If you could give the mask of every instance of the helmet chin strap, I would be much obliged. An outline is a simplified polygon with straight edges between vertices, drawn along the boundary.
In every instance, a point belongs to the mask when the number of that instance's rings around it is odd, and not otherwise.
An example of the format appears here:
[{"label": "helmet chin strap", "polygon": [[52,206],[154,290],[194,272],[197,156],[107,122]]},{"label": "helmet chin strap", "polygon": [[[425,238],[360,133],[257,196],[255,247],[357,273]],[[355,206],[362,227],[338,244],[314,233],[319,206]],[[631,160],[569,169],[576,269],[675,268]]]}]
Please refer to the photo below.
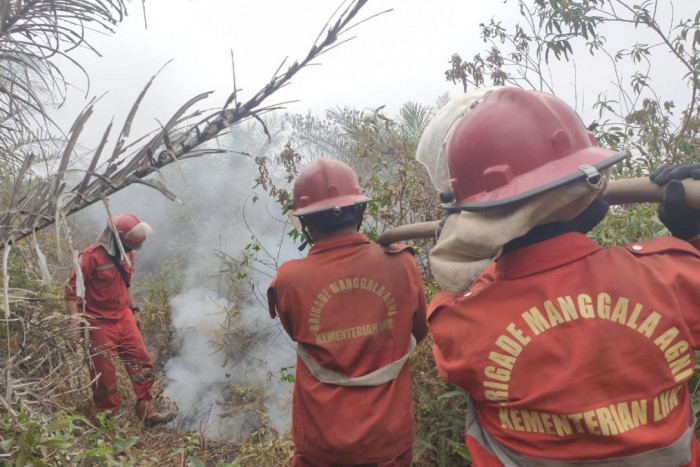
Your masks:
[{"label": "helmet chin strap", "polygon": [[298,248],[299,251],[303,251],[308,245],[312,245],[315,243],[314,242],[310,234],[307,229],[307,225],[302,221],[302,232],[304,235],[305,239],[302,243]]},{"label": "helmet chin strap", "polygon": [[305,220],[303,216],[299,216],[298,219],[301,226],[301,231],[304,237],[304,241],[300,245],[298,248],[299,251],[303,251],[307,246],[314,244],[314,240],[308,230],[309,224]]}]

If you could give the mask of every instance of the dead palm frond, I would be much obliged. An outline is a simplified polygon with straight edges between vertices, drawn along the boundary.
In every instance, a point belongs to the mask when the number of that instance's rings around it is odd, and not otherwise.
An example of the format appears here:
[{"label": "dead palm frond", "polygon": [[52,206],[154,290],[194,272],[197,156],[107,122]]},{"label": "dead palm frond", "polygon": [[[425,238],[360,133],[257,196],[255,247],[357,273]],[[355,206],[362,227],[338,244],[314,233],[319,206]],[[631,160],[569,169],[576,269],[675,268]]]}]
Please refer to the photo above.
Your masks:
[{"label": "dead palm frond", "polygon": [[21,193],[19,189],[31,173],[31,165],[42,163],[46,167],[57,155],[62,141],[51,134],[57,128],[48,116],[46,106],[60,104],[64,99],[68,84],[56,59],[66,59],[88,78],[83,68],[69,56],[70,51],[81,45],[94,51],[85,38],[85,31],[113,32],[113,26],[125,16],[124,0],[106,0],[97,2],[80,0],[0,0],[0,169],[4,175],[2,186],[7,192],[0,199],[4,208],[9,200],[17,201]]},{"label": "dead palm frond", "polygon": [[[5,212],[0,213],[0,248],[25,237],[56,222],[58,216],[70,215],[134,183],[146,184],[158,190],[170,199],[175,200],[176,196],[161,183],[150,176],[168,164],[184,159],[226,151],[204,147],[204,143],[213,139],[233,125],[251,118],[259,120],[262,114],[282,108],[283,104],[263,105],[270,96],[290,82],[297,72],[327,51],[348,39],[339,41],[340,36],[358,23],[351,23],[368,0],[354,0],[326,24],[308,53],[302,60],[294,62],[283,73],[281,65],[268,83],[246,102],[239,102],[237,89],[233,90],[222,109],[205,115],[200,111],[192,111],[193,106],[208,97],[210,93],[203,93],[184,103],[158,131],[139,140],[138,144],[124,145],[136,109],[153,80],[148,83],[134,105],[113,149],[106,162],[101,163],[111,125],[107,128],[90,164],[81,181],[70,189],[66,187],[65,176],[74,153],[74,149],[84,125],[92,113],[94,101],[83,111],[71,128],[68,141],[62,153],[58,171],[39,183],[34,183],[32,189],[14,201]],[[23,181],[19,176],[15,183],[16,187],[21,186]]]},{"label": "dead palm frond", "polygon": [[[267,99],[285,85],[305,66],[341,42],[338,37],[361,21],[350,24],[368,0],[353,0],[324,27],[305,59],[293,63],[283,73],[281,65],[266,85],[247,101],[241,103],[236,87],[220,109],[210,113],[192,109],[211,94],[206,92],[189,99],[158,130],[127,143],[137,108],[156,76],[148,82],[134,104],[112,147],[106,145],[113,127],[111,123],[107,126],[87,168],[79,169],[71,168],[83,154],[76,154],[82,132],[97,102],[92,100],[74,122],[62,147],[56,152],[57,170],[51,173],[47,163],[43,173],[36,170],[36,162],[45,155],[38,148],[12,159],[11,188],[0,196],[6,209],[0,212],[0,249],[4,249],[2,257],[2,316],[0,329],[6,337],[5,354],[0,358],[0,406],[9,411],[18,404],[26,409],[43,406],[60,392],[83,386],[73,381],[80,365],[66,364],[63,337],[67,329],[65,316],[56,313],[46,316],[21,314],[14,311],[27,298],[11,296],[8,258],[12,244],[54,223],[58,226],[57,233],[68,232],[66,217],[98,201],[106,202],[108,196],[134,183],[146,184],[158,190],[172,200],[177,198],[164,184],[154,178],[164,166],[180,160],[227,151],[209,148],[206,144],[236,124],[251,119],[261,123],[268,134],[263,115],[279,108],[284,104],[264,105]],[[47,118],[42,106],[42,97],[33,79],[43,79],[47,88],[66,85],[60,70],[49,61],[56,55],[70,59],[66,54],[71,48],[86,44],[84,38],[85,24],[90,23],[107,29],[123,14],[124,0],[0,0],[0,100],[0,121],[2,125],[0,148],[16,148],[39,139],[19,138],[20,132],[10,135],[9,131],[31,128],[29,117]],[[77,264],[77,255],[69,234],[65,240]],[[66,176],[70,173],[79,174],[77,180]]]},{"label": "dead palm frond", "polygon": [[[14,129],[29,127],[36,123],[45,124],[48,120],[46,109],[47,95],[62,101],[68,84],[56,58],[66,60],[78,68],[87,77],[84,69],[71,57],[70,52],[77,47],[85,47],[98,53],[86,39],[86,31],[112,32],[115,24],[123,19],[126,12],[124,0],[0,0],[0,121],[10,116],[14,121]],[[0,137],[6,132],[2,131]]]}]

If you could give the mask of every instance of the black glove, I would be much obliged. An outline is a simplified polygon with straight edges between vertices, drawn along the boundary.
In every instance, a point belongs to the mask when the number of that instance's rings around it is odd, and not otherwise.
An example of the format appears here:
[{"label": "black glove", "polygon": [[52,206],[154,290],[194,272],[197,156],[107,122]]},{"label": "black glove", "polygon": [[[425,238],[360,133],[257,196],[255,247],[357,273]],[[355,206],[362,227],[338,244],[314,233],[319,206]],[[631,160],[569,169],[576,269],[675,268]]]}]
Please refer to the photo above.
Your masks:
[{"label": "black glove", "polygon": [[650,179],[655,183],[662,186],[667,184],[670,180],[679,180],[693,178],[691,179],[700,180],[700,164],[691,164],[668,165],[664,165],[660,167],[652,173],[650,175]]},{"label": "black glove", "polygon": [[663,202],[659,204],[658,211],[659,218],[668,229],[674,237],[686,240],[690,239],[700,234],[700,209],[690,208],[685,202],[685,190],[680,180],[672,180],[667,183],[665,192]]}]

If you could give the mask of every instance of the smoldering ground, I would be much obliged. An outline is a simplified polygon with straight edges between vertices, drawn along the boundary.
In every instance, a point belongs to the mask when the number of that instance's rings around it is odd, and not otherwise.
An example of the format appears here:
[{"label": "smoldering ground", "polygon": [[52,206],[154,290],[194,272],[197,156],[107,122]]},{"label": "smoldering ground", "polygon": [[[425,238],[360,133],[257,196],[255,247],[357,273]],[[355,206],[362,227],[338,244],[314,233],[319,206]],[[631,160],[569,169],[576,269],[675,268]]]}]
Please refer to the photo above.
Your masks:
[{"label": "smoldering ground", "polygon": [[[291,424],[291,384],[281,380],[281,369],[292,367],[295,361],[294,350],[278,321],[270,319],[265,302],[265,291],[275,273],[277,264],[300,254],[285,232],[288,228],[280,207],[261,190],[252,188],[257,172],[255,156],[267,154],[273,158],[283,139],[255,138],[256,130],[245,132],[240,130],[233,136],[219,141],[218,146],[238,152],[182,161],[165,168],[161,175],[166,186],[178,195],[184,204],[172,202],[152,188],[133,185],[111,197],[109,205],[111,213],[132,212],[151,225],[155,231],[142,250],[137,252],[134,288],[138,293],[139,279],[167,267],[180,278],[180,291],[170,299],[173,357],[157,363],[166,372],[167,382],[164,395],[178,406],[181,415],[174,423],[182,430],[198,430],[212,438],[223,440],[240,440],[260,428],[269,427],[283,433]],[[104,225],[106,217],[104,206],[100,204],[89,208],[89,217]]]}]

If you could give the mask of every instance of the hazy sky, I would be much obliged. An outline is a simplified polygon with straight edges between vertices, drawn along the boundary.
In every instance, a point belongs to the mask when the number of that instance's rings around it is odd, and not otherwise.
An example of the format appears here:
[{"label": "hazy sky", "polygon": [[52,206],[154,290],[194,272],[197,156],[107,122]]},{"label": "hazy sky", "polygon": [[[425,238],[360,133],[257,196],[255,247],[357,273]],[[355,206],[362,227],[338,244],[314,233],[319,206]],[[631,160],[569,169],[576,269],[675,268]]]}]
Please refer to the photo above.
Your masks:
[{"label": "hazy sky", "polygon": [[[130,0],[129,17],[119,25],[116,34],[92,39],[103,57],[81,52],[79,59],[91,77],[90,97],[108,92],[99,104],[94,120],[107,121],[112,116],[121,122],[148,79],[169,60],[173,60],[155,81],[139,113],[151,127],[155,117],[164,120],[181,104],[199,92],[216,90],[209,102],[214,106],[222,105],[232,89],[231,51],[235,60],[237,85],[242,91],[239,98],[245,100],[266,84],[282,61],[288,56],[290,62],[304,57],[324,25],[341,2],[332,0],[146,0],[147,29],[144,25],[141,1]],[[320,112],[334,105],[348,105],[359,108],[387,105],[391,111],[410,100],[432,104],[437,96],[446,92],[459,93],[462,89],[444,80],[444,72],[453,53],[458,52],[466,56],[477,52],[485,46],[478,38],[478,24],[496,14],[500,17],[514,16],[513,5],[493,1],[433,0],[370,0],[361,12],[362,19],[389,8],[393,11],[372,19],[350,31],[346,36],[355,38],[321,57],[320,66],[307,67],[297,74],[291,85],[272,98],[269,103],[291,100],[300,102],[286,106],[290,110]],[[66,118],[72,119],[83,104],[81,93],[74,93],[66,110]]]},{"label": "hazy sky", "polygon": [[[234,53],[239,100],[245,101],[265,85],[285,58],[290,62],[304,57],[328,19],[342,2],[338,0],[145,0],[147,28],[140,0],[129,0],[129,18],[117,26],[117,34],[93,38],[92,43],[102,56],[84,52],[76,56],[91,78],[90,97],[106,94],[99,103],[82,139],[82,143],[96,142],[111,117],[120,126],[139,93],[153,74],[172,59],[155,81],[139,110],[133,137],[158,127],[183,103],[200,92],[216,91],[206,102],[210,108],[220,107],[233,89],[231,57]],[[359,15],[364,18],[388,9],[393,10],[370,20],[349,31],[345,37],[354,39],[323,55],[316,65],[300,71],[286,88],[271,97],[266,104],[297,100],[285,107],[290,111],[319,113],[335,105],[365,108],[386,105],[390,114],[409,100],[431,105],[438,96],[447,92],[454,96],[462,92],[461,86],[447,82],[444,77],[451,54],[458,53],[467,60],[487,47],[479,37],[479,24],[493,17],[507,24],[520,19],[516,1],[432,0],[370,0]],[[593,120],[591,107],[598,93],[611,88],[612,71],[604,58],[592,58],[580,48],[576,53],[576,63],[556,66],[557,93],[584,114],[584,120]],[[66,128],[84,106],[85,80],[74,78],[83,92],[73,92],[61,120]],[[683,72],[670,71],[654,78],[656,87],[673,93],[688,91],[678,81]],[[608,45],[614,45],[616,35],[625,47],[648,38],[628,24],[613,31]],[[694,14],[691,1],[676,2],[675,21],[682,14]],[[669,16],[671,10],[661,9],[659,14]],[[662,58],[675,66],[666,52]],[[625,72],[625,63],[620,63],[617,70]]]}]

